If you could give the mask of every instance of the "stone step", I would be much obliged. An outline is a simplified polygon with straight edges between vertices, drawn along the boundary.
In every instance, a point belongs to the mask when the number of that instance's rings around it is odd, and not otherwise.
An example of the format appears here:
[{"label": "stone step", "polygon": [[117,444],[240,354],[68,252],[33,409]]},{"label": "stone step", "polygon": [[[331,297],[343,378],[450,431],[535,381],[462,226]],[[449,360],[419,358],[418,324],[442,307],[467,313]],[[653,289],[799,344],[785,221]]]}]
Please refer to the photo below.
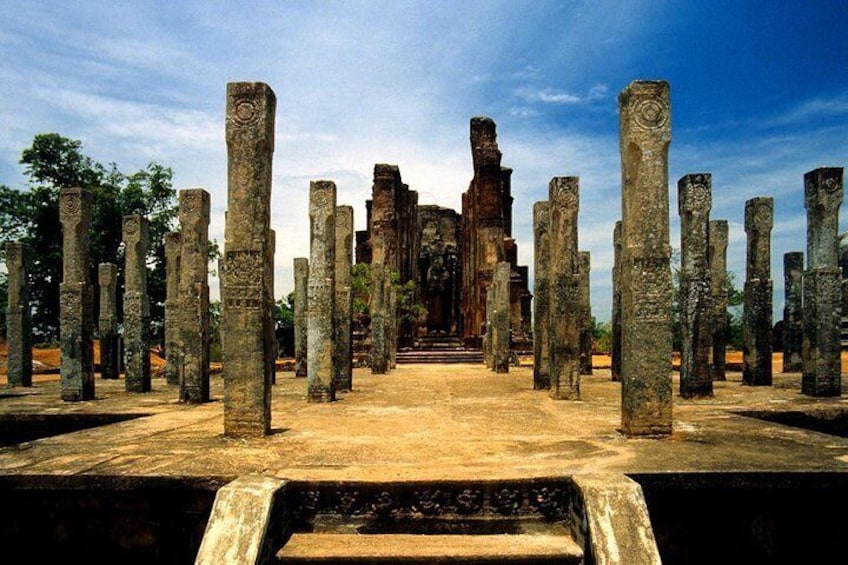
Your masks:
[{"label": "stone step", "polygon": [[517,535],[511,534],[489,535],[351,534],[295,533],[277,554],[278,563],[289,564],[342,563],[360,564],[397,563],[508,563],[541,564],[546,563],[583,564],[583,551],[570,535]]},{"label": "stone step", "polygon": [[397,357],[397,362],[410,364],[415,363],[483,363],[483,356],[481,352],[472,350],[470,351],[443,351],[437,352],[431,351],[425,352],[421,351],[413,352],[398,352]]}]

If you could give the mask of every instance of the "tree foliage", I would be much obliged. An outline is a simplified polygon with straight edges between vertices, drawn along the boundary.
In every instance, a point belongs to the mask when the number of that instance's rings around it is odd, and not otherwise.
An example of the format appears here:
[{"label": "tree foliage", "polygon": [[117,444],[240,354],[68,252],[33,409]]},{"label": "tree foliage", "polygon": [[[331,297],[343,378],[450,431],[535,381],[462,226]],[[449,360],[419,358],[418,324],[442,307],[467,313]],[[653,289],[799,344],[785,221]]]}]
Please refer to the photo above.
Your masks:
[{"label": "tree foliage", "polygon": [[[59,193],[61,188],[82,187],[92,193],[92,216],[90,230],[89,270],[92,283],[97,284],[97,264],[104,262],[116,263],[118,267],[118,285],[123,286],[124,272],[122,248],[122,217],[129,214],[142,214],[150,220],[147,281],[151,304],[152,333],[155,339],[160,338],[163,330],[165,290],[165,264],[163,234],[174,227],[177,212],[175,191],[172,185],[172,170],[155,162],[138,171],[125,176],[114,162],[105,167],[84,154],[81,141],[66,138],[56,133],[36,134],[31,146],[23,150],[20,161],[27,179],[26,187],[20,191],[0,184],[0,244],[10,241],[21,241],[30,247],[32,260],[29,273],[31,302],[33,309],[33,331],[36,341],[54,341],[58,339],[59,301],[59,285],[62,279],[62,236],[59,218]],[[119,320],[122,314],[119,300]]]}]

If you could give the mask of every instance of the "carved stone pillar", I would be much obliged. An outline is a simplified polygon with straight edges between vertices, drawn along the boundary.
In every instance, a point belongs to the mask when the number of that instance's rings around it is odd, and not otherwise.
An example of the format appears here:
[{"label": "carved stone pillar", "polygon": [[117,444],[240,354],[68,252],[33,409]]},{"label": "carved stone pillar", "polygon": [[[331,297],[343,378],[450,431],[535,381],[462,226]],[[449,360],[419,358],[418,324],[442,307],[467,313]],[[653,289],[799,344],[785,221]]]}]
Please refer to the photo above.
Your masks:
[{"label": "carved stone pillar", "polygon": [[773,224],[773,199],[769,197],[757,197],[747,200],[745,210],[745,230],[747,234],[747,257],[746,280],[744,288],[743,337],[743,384],[755,386],[772,386],[772,299],[773,285],[770,275],[770,235]]}]

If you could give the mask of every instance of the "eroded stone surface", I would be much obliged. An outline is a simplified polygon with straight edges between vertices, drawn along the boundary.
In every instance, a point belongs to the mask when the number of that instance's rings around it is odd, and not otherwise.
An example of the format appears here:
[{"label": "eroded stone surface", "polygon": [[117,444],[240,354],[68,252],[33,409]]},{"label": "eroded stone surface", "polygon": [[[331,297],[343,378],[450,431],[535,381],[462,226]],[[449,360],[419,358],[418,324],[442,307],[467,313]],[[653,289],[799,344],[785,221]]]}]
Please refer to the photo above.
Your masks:
[{"label": "eroded stone surface", "polygon": [[179,305],[180,269],[181,235],[179,231],[166,233],[164,237],[164,245],[166,265],[165,335],[165,346],[166,360],[165,371],[166,383],[170,385],[178,385],[180,380],[181,358],[181,349],[179,333]]},{"label": "eroded stone surface", "polygon": [[803,287],[802,281],[804,256],[803,252],[790,252],[784,254],[784,289],[785,293],[783,317],[783,355],[782,372],[801,372],[803,368],[802,350],[803,338],[803,305],[802,301]]},{"label": "eroded stone surface", "polygon": [[118,379],[120,371],[120,355],[117,316],[117,277],[118,269],[117,265],[110,263],[101,263],[98,267],[98,279],[100,291],[99,334],[101,378],[106,379]]},{"label": "eroded stone surface", "polygon": [[746,281],[744,287],[743,335],[743,382],[748,385],[757,386],[772,386],[772,347],[771,343],[772,323],[772,301],[773,285],[770,275],[770,236],[773,225],[773,197],[756,197],[746,201],[745,212],[745,230],[747,234],[747,258]]},{"label": "eroded stone surface", "polygon": [[838,214],[843,198],[843,168],[819,168],[804,174],[805,206],[807,210],[807,269],[803,277],[803,304],[804,314],[802,355],[803,363],[802,393],[813,396],[837,396],[841,394],[840,341],[842,290],[841,270],[839,264]]},{"label": "eroded stone surface", "polygon": [[32,346],[31,313],[27,278],[30,259],[28,246],[19,242],[7,242],[5,247],[6,255],[7,287],[6,335],[7,343],[7,367],[8,381],[11,386],[32,387]]},{"label": "eroded stone surface", "polygon": [[336,390],[350,391],[352,387],[352,277],[353,251],[353,208],[349,206],[337,206],[335,220],[335,329],[334,348],[335,358],[334,365]]},{"label": "eroded stone surface", "polygon": [[295,377],[307,377],[307,304],[309,268],[309,262],[307,258],[294,258],[294,330],[295,352]]},{"label": "eroded stone surface", "polygon": [[493,295],[492,302],[492,330],[491,341],[493,370],[497,373],[509,373],[509,359],[510,305],[509,284],[511,265],[507,262],[501,262],[496,265],[493,282],[489,292]]},{"label": "eroded stone surface", "polygon": [[88,271],[89,255],[89,230],[92,208],[92,196],[87,190],[79,188],[62,188],[60,192],[60,219],[63,235],[63,280],[60,286],[61,395],[62,399],[68,401],[93,400],[95,392],[93,369],[93,344],[92,340],[93,322],[93,291],[90,284]]},{"label": "eroded stone surface", "polygon": [[709,265],[709,249],[708,240],[709,214],[711,207],[711,174],[691,174],[681,178],[678,183],[678,199],[681,222],[681,264],[679,294],[682,342],[681,363],[680,394],[685,398],[712,396],[713,392],[710,358],[713,335],[712,330],[711,277]]},{"label": "eroded stone surface", "polygon": [[228,196],[222,276],[222,310],[221,323],[223,374],[225,384],[224,405],[224,428],[226,436],[243,437],[268,435],[271,428],[271,373],[273,365],[273,350],[268,340],[269,328],[273,323],[270,307],[272,300],[268,295],[268,257],[271,244],[270,211],[272,167],[276,97],[268,85],[258,82],[240,82],[227,84],[226,133],[228,156]]},{"label": "eroded stone surface", "polygon": [[308,287],[307,354],[307,397],[310,402],[329,402],[335,400],[334,340],[335,336],[335,240],[336,185],[331,181],[311,181],[309,207],[311,229],[310,238],[310,269]]},{"label": "eroded stone surface", "polygon": [[579,283],[580,305],[579,315],[580,319],[580,335],[579,339],[580,345],[580,375],[592,375],[592,353],[593,345],[592,322],[590,291],[591,255],[589,251],[581,251],[578,256],[579,258]]},{"label": "eroded stone surface", "polygon": [[388,370],[387,340],[386,303],[388,299],[386,292],[386,269],[383,263],[371,263],[370,273],[371,277],[371,300],[370,304],[371,318],[371,337],[372,341],[371,356],[371,374],[386,374]]},{"label": "eroded stone surface", "polygon": [[668,149],[671,139],[671,112],[668,83],[664,81],[634,81],[619,94],[620,148],[622,167],[622,267],[621,271],[622,305],[622,429],[628,436],[667,435],[672,432],[672,402],[670,364],[672,350],[671,319],[672,286],[670,264],[668,176]]},{"label": "eroded stone surface", "polygon": [[210,195],[205,189],[196,188],[179,191],[179,217],[182,237],[181,238],[179,294],[179,339],[181,355],[180,401],[192,403],[201,403],[210,401],[209,386],[209,298],[208,275],[208,230],[210,218]]},{"label": "eroded stone surface", "polygon": [[621,381],[621,357],[622,337],[621,314],[621,274],[622,252],[622,222],[617,220],[613,233],[613,242],[614,252],[612,274],[612,303],[611,326],[611,377],[613,381]]},{"label": "eroded stone surface", "polygon": [[149,392],[151,388],[150,365],[150,321],[149,298],[147,292],[147,270],[146,266],[149,228],[149,223],[146,217],[139,215],[130,215],[123,218],[123,240],[125,251],[125,286],[123,298],[124,330],[125,384],[127,392]]},{"label": "eroded stone surface", "polygon": [[580,352],[580,305],[579,286],[580,282],[577,233],[577,221],[579,205],[579,177],[554,177],[549,184],[549,206],[551,255],[550,268],[550,397],[554,399],[580,400],[579,356]]},{"label": "eroded stone surface", "polygon": [[727,264],[728,224],[726,220],[710,220],[709,225],[709,253],[710,287],[712,298],[713,311],[712,318],[712,355],[711,364],[712,380],[717,381],[726,380],[726,350],[728,330],[728,323]]},{"label": "eroded stone surface", "polygon": [[534,389],[550,389],[549,330],[550,282],[549,277],[550,254],[550,236],[549,205],[547,201],[535,202],[533,209],[534,229],[534,319],[533,337],[534,341]]}]

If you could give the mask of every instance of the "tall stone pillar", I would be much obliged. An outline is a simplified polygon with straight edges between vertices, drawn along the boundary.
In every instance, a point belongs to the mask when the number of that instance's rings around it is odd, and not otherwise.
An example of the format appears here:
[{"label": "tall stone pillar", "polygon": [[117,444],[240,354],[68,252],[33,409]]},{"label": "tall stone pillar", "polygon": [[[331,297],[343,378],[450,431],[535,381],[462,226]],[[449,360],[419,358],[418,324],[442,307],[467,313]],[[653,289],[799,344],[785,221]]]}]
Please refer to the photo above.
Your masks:
[{"label": "tall stone pillar", "polygon": [[334,350],[336,357],[334,362],[335,376],[335,386],[337,390],[346,391],[352,390],[352,285],[353,239],[354,235],[353,222],[353,208],[349,206],[336,206],[335,227],[335,327]]},{"label": "tall stone pillar", "polygon": [[150,367],[150,337],[149,332],[150,324],[149,301],[147,290],[146,266],[149,226],[146,216],[130,215],[123,218],[123,241],[125,248],[125,287],[123,299],[124,323],[125,387],[128,392],[149,392],[151,388]]},{"label": "tall stone pillar", "polygon": [[612,303],[611,326],[611,379],[616,382],[621,380],[621,358],[622,338],[621,315],[621,274],[622,252],[622,226],[621,221],[616,221],[613,233],[613,242],[614,252],[612,272]]},{"label": "tall stone pillar", "polygon": [[587,251],[582,251],[578,253],[579,267],[580,329],[580,375],[592,375],[592,355],[593,343],[592,320],[590,291],[591,254]]},{"label": "tall stone pillar", "polygon": [[824,397],[841,395],[841,347],[840,340],[841,310],[841,272],[838,261],[839,252],[838,221],[839,208],[843,200],[843,168],[819,168],[808,172],[804,175],[805,197],[805,207],[807,211],[807,269],[803,277],[803,306],[804,312],[802,393],[811,396]]},{"label": "tall stone pillar", "polygon": [[179,286],[180,308],[179,334],[181,346],[182,362],[179,400],[190,403],[201,403],[210,401],[209,382],[209,299],[208,274],[208,229],[210,218],[210,194],[203,189],[196,188],[179,191],[179,217],[182,236],[180,258],[181,264]]},{"label": "tall stone pillar", "polygon": [[539,390],[550,389],[549,329],[550,285],[549,275],[550,255],[550,242],[549,231],[550,227],[549,212],[549,205],[547,201],[535,202],[533,209],[534,231],[534,326],[533,330],[534,350],[534,389]]},{"label": "tall stone pillar", "polygon": [[309,402],[329,402],[335,400],[334,340],[335,336],[335,237],[336,185],[331,181],[312,181],[310,185],[310,198],[309,207],[311,231],[310,236],[310,269],[308,289],[307,382]]},{"label": "tall stone pillar", "polygon": [[385,292],[388,300],[385,317],[387,325],[387,338],[386,340],[388,363],[389,370],[396,369],[398,334],[399,326],[398,322],[399,314],[396,285],[392,284],[391,275],[385,279],[387,287]]},{"label": "tall stone pillar", "polygon": [[170,385],[178,385],[180,381],[180,373],[182,365],[181,354],[181,346],[179,332],[179,319],[180,299],[179,295],[180,281],[180,271],[181,233],[177,232],[167,232],[164,236],[164,246],[166,265],[165,327],[164,329],[166,361],[165,370],[166,383]]},{"label": "tall stone pillar", "polygon": [[680,393],[683,398],[709,397],[714,394],[710,367],[712,342],[712,313],[709,260],[709,215],[711,207],[711,174],[690,174],[681,178],[678,183],[678,197],[681,239],[680,303],[682,343],[680,381]]},{"label": "tall stone pillar", "polygon": [[98,269],[98,275],[100,291],[99,296],[100,309],[99,316],[99,334],[101,378],[106,379],[118,379],[120,372],[120,346],[117,319],[117,277],[118,269],[117,265],[110,263],[100,263]]},{"label": "tall stone pillar", "polygon": [[[493,359],[493,343],[492,339],[494,328],[493,329],[494,317],[494,293],[491,285],[486,295],[486,308],[485,331],[483,335],[483,343],[484,361],[487,368],[494,370]],[[492,285],[496,282],[493,280]]]},{"label": "tall stone pillar", "polygon": [[79,188],[61,188],[60,193],[60,218],[63,234],[63,281],[60,286],[61,395],[63,401],[80,401],[93,399],[95,391],[93,368],[93,302],[92,290],[89,280],[89,229],[92,210],[92,197],[87,190]]},{"label": "tall stone pillar", "polygon": [[784,254],[784,301],[782,342],[783,346],[782,365],[782,372],[802,372],[803,366],[802,348],[803,344],[803,322],[804,312],[802,300],[803,290],[803,267],[804,256],[803,252],[789,252]]},{"label": "tall stone pillar", "polygon": [[224,392],[224,434],[233,437],[267,436],[271,428],[271,368],[273,364],[272,352],[267,341],[267,327],[274,322],[268,305],[267,256],[270,243],[270,208],[276,98],[270,87],[264,83],[241,82],[227,84],[226,136],[228,152],[228,209],[226,215],[224,261],[221,280],[223,309],[221,322]]},{"label": "tall stone pillar", "polygon": [[274,280],[275,276],[274,261],[276,250],[276,233],[274,229],[269,229],[268,236],[268,244],[266,248],[264,266],[265,270],[266,296],[267,308],[269,315],[269,322],[266,326],[266,347],[268,351],[267,360],[268,365],[267,370],[270,376],[270,384],[276,385],[276,360],[279,354],[276,336],[274,312],[276,307]]},{"label": "tall stone pillar", "polygon": [[550,336],[550,397],[556,399],[579,400],[580,394],[579,358],[580,352],[580,317],[578,240],[577,221],[579,205],[579,177],[554,177],[549,185],[550,253]]},{"label": "tall stone pillar", "polygon": [[711,372],[713,381],[726,381],[726,350],[728,326],[727,262],[726,257],[728,242],[728,224],[726,220],[710,220],[708,233],[709,247],[710,288],[712,299],[712,345]]},{"label": "tall stone pillar", "polygon": [[773,285],[770,275],[770,235],[773,224],[773,197],[756,197],[746,201],[745,212],[745,230],[747,234],[747,253],[746,280],[744,288],[743,335],[743,384],[755,386],[772,386],[772,293]]},{"label": "tall stone pillar", "polygon": [[307,322],[308,318],[307,307],[308,302],[307,298],[308,290],[309,262],[307,258],[294,258],[294,330],[295,352],[295,377],[307,377]]},{"label": "tall stone pillar", "polygon": [[493,283],[489,290],[493,293],[492,353],[492,361],[494,373],[509,373],[509,365],[510,299],[510,282],[511,266],[509,262],[499,262],[495,268]]},{"label": "tall stone pillar", "polygon": [[381,263],[371,263],[371,300],[370,304],[371,318],[371,337],[372,341],[371,358],[371,374],[386,374],[388,370],[387,342],[387,323],[385,314],[387,298],[386,293],[386,267]]},{"label": "tall stone pillar", "polygon": [[671,139],[671,113],[668,82],[663,81],[633,81],[619,95],[620,121],[620,148],[622,163],[622,267],[621,271],[622,305],[622,429],[627,436],[667,435],[672,432],[672,384],[670,365],[672,349],[671,316],[672,288],[670,265],[668,186],[668,149]]},{"label": "tall stone pillar", "polygon": [[29,247],[19,242],[6,242],[7,295],[7,376],[9,385],[28,387],[32,386],[32,347],[31,314],[28,289]]}]

